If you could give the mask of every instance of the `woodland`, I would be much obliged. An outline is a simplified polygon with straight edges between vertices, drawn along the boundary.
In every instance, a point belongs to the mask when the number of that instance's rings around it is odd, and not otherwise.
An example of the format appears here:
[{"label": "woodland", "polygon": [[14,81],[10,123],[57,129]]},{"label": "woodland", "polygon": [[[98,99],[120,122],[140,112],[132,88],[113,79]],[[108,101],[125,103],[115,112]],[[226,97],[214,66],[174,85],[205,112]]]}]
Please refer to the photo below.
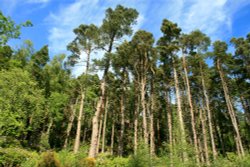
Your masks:
[{"label": "woodland", "polygon": [[[34,49],[32,41],[26,40],[18,47],[10,46],[9,41],[14,39],[19,40],[21,29],[28,29],[33,24],[29,21],[19,24],[0,11],[0,167],[132,167],[203,167],[207,166],[224,167],[250,167],[250,33],[238,38],[232,37],[230,42],[219,41],[211,41],[210,37],[199,30],[194,30],[187,34],[182,32],[181,27],[169,20],[164,19],[159,30],[161,37],[156,40],[152,33],[144,30],[132,31],[139,14],[136,9],[126,7],[119,5],[114,8],[107,8],[101,26],[93,24],[81,24],[73,30],[75,37],[67,46],[68,53],[57,55],[49,55],[49,46],[45,45],[39,50]],[[76,77],[72,74],[75,66],[81,66],[83,73]],[[99,59],[93,59],[97,54]]]}]

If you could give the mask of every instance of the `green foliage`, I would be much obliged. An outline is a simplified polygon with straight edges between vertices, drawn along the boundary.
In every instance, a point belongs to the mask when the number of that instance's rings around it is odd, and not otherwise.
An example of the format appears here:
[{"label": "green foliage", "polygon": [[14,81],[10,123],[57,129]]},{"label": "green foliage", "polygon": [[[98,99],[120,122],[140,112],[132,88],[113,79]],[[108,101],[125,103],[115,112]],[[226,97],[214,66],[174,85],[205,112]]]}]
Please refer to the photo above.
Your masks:
[{"label": "green foliage", "polygon": [[61,167],[60,161],[58,160],[57,156],[54,152],[50,151],[48,151],[42,154],[42,160],[39,162],[38,167]]},{"label": "green foliage", "polygon": [[75,167],[76,165],[76,160],[77,162],[76,157],[77,156],[68,150],[63,150],[57,153],[57,155],[58,159],[63,167]]},{"label": "green foliage", "polygon": [[21,27],[25,27],[32,26],[32,23],[29,21],[24,22],[26,23],[18,24],[18,25],[9,17],[4,16],[4,15],[0,10],[0,45],[3,45],[7,43],[9,39],[14,38],[19,38],[20,34],[20,31]]},{"label": "green foliage", "polygon": [[112,156],[108,153],[102,153],[104,154],[99,154],[97,160],[97,167],[129,167],[128,162],[129,162],[129,158],[119,157],[114,157]]},{"label": "green foliage", "polygon": [[0,71],[0,131],[0,136],[7,136],[11,137],[16,138],[24,137],[29,132],[33,132],[37,130],[43,121],[44,112],[43,109],[44,99],[41,93],[41,90],[38,89],[36,84],[31,78],[28,72],[21,69],[14,69],[7,71]]},{"label": "green foliage", "polygon": [[250,156],[249,154],[244,157],[240,157],[234,153],[227,153],[227,157],[220,157],[222,156],[218,157],[213,163],[212,166],[219,167],[249,167],[250,165]]},{"label": "green foliage", "polygon": [[136,154],[132,155],[129,160],[129,167],[148,167],[152,166],[152,160],[149,153],[149,149],[148,146],[141,142],[138,146],[138,148],[136,152]]},{"label": "green foliage", "polygon": [[[8,167],[8,166],[12,167],[19,166],[27,167],[36,166],[36,159],[39,157],[37,153],[28,151],[20,148],[1,148],[0,146],[0,166]],[[27,165],[22,165],[25,164]],[[28,165],[29,164],[31,165]]]},{"label": "green foliage", "polygon": [[11,57],[13,53],[13,51],[10,46],[6,45],[4,46],[0,46],[0,70],[3,69],[8,69],[10,65],[9,62],[11,59]]}]

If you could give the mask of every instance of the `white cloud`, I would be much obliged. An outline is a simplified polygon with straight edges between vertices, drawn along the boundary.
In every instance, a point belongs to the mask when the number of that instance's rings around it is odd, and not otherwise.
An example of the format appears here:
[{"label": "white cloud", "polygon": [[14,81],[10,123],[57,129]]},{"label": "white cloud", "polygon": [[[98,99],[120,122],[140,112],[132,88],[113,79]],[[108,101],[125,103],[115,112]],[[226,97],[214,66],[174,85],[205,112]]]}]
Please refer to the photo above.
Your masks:
[{"label": "white cloud", "polygon": [[[169,0],[161,1],[161,3],[155,4],[151,7],[155,14],[151,19],[155,18],[154,22],[156,22],[157,18],[162,20],[162,19],[166,18],[174,22],[178,23],[179,27],[181,27],[183,32],[187,33],[195,29],[199,29],[208,35],[214,40],[219,39],[223,39],[229,35],[230,36],[232,29],[233,15],[237,12],[243,7],[248,4],[250,4],[250,0],[236,0],[238,1],[230,0]],[[154,26],[153,30],[159,37],[159,29],[160,24],[158,22],[156,27]]]},{"label": "white cloud", "polygon": [[[113,8],[118,4],[124,5],[124,6],[136,8],[140,14],[138,19],[138,23],[134,28],[136,31],[142,27],[154,34],[157,39],[160,35],[160,28],[162,20],[165,18],[177,23],[182,28],[183,32],[187,33],[198,28],[212,38],[212,40],[221,39],[225,39],[225,37],[230,35],[232,27],[233,15],[240,9],[250,2],[249,0],[240,0],[236,1],[232,0],[169,0],[157,0],[157,3],[153,0],[79,0],[75,0],[74,2],[62,5],[59,9],[49,14],[46,20],[49,22],[49,35],[48,39],[52,54],[58,54],[66,51],[66,47],[69,42],[73,40],[74,36],[72,30],[81,24],[88,24],[93,23],[97,25],[100,25],[105,14],[105,10],[109,7]],[[47,1],[45,0],[29,0],[32,1]]]},{"label": "white cloud", "polygon": [[[109,7],[115,7],[118,3],[128,7],[133,7],[138,9],[141,13],[145,12],[146,7],[147,7],[146,3],[142,0],[135,1],[133,0],[108,0],[104,2],[100,0],[76,0],[75,2],[70,4],[61,6],[59,10],[55,12],[49,14],[48,18],[45,20],[50,24],[49,32],[49,36],[48,38],[49,42],[50,50],[52,54],[56,54],[66,52],[66,48],[67,44],[73,40],[74,36],[73,29],[77,27],[81,24],[88,24],[92,23],[98,25],[100,25],[105,15],[105,10]],[[144,20],[143,14],[139,16],[137,26],[136,24],[135,29],[139,29],[142,24]],[[76,67],[74,71],[74,75],[79,75],[83,70],[85,68]],[[103,54],[98,54],[93,57],[96,58],[100,57]]]},{"label": "white cloud", "polygon": [[[105,14],[105,10],[109,7],[115,7],[118,3],[126,6],[133,7],[140,9],[140,13],[146,12],[145,11],[146,4],[141,0],[136,1],[132,0],[110,0],[103,2],[99,0],[77,0],[73,3],[68,5],[61,6],[58,11],[50,14],[46,20],[49,21],[50,26],[49,31],[49,42],[53,53],[57,53],[60,52],[65,51],[67,45],[74,37],[72,30],[81,24],[88,24],[93,23],[97,25],[100,25],[103,18]],[[140,15],[137,26],[134,28],[139,29],[142,24],[144,20],[142,15]]]}]

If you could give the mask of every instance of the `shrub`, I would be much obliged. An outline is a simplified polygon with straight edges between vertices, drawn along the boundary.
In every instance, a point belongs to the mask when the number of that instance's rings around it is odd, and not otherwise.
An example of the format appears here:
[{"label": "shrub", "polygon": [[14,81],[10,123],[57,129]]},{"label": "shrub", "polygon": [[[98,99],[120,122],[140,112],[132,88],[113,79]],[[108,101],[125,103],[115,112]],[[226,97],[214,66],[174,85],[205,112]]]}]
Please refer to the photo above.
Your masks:
[{"label": "shrub", "polygon": [[212,166],[219,167],[249,167],[250,165],[250,156],[249,154],[244,157],[240,157],[234,153],[227,153],[227,158],[223,157],[219,157],[214,161]]},{"label": "shrub", "polygon": [[78,161],[77,166],[80,167],[95,167],[96,163],[96,162],[95,158],[91,158],[87,157],[87,158],[82,159]]},{"label": "shrub", "polygon": [[100,167],[128,167],[129,158],[128,160],[128,158],[120,157],[114,157],[109,153],[101,153],[103,154],[99,154],[97,158],[97,166]]},{"label": "shrub", "polygon": [[38,167],[61,167],[60,161],[58,160],[56,155],[55,153],[51,151],[48,151],[42,154],[42,160],[39,162]]},{"label": "shrub", "polygon": [[72,152],[68,150],[63,150],[59,152],[58,151],[57,156],[60,162],[63,167],[76,167],[76,155]]},{"label": "shrub", "polygon": [[140,143],[138,146],[137,152],[136,154],[131,156],[129,159],[129,167],[143,167],[152,166],[152,162],[149,152],[148,145],[147,147],[144,143]]},{"label": "shrub", "polygon": [[13,167],[18,166],[23,166],[22,164],[30,162],[31,165],[32,163],[32,166],[36,166],[38,157],[38,154],[34,152],[32,152],[19,148],[1,148],[0,151],[0,166],[9,166]]}]

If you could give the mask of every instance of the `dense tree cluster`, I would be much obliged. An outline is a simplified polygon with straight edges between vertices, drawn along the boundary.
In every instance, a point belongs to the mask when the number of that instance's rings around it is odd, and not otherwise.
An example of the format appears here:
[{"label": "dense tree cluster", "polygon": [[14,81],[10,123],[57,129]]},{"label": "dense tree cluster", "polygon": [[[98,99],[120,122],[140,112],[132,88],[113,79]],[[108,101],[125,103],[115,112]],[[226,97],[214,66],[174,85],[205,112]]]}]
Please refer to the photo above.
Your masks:
[{"label": "dense tree cluster", "polygon": [[[100,26],[83,24],[74,29],[75,39],[68,44],[67,48],[72,54],[68,56],[64,55],[58,55],[49,60],[49,54],[47,45],[36,52],[31,41],[26,41],[18,49],[14,49],[7,43],[9,39],[19,37],[21,26],[30,24],[17,25],[9,18],[0,13],[0,149],[14,146],[41,151],[53,149],[58,150],[71,149],[75,154],[81,152],[80,146],[88,145],[88,157],[95,158],[101,153],[110,153],[111,155],[124,157],[139,154],[141,145],[148,150],[150,157],[168,156],[171,166],[176,158],[183,162],[193,161],[198,166],[205,165],[209,166],[219,157],[226,157],[231,152],[243,158],[249,151],[250,145],[250,34],[241,38],[232,38],[230,42],[234,49],[232,53],[228,53],[228,43],[221,41],[215,41],[211,43],[210,38],[199,30],[195,30],[187,34],[183,33],[178,25],[164,18],[160,29],[162,33],[160,39],[155,39],[152,33],[141,29],[133,33],[132,28],[138,16],[138,11],[118,5],[115,9],[108,8],[104,19]],[[75,79],[71,74],[71,66],[82,65],[84,73]],[[92,54],[103,54],[101,59],[91,61]],[[80,56],[86,56],[82,63]]]}]

